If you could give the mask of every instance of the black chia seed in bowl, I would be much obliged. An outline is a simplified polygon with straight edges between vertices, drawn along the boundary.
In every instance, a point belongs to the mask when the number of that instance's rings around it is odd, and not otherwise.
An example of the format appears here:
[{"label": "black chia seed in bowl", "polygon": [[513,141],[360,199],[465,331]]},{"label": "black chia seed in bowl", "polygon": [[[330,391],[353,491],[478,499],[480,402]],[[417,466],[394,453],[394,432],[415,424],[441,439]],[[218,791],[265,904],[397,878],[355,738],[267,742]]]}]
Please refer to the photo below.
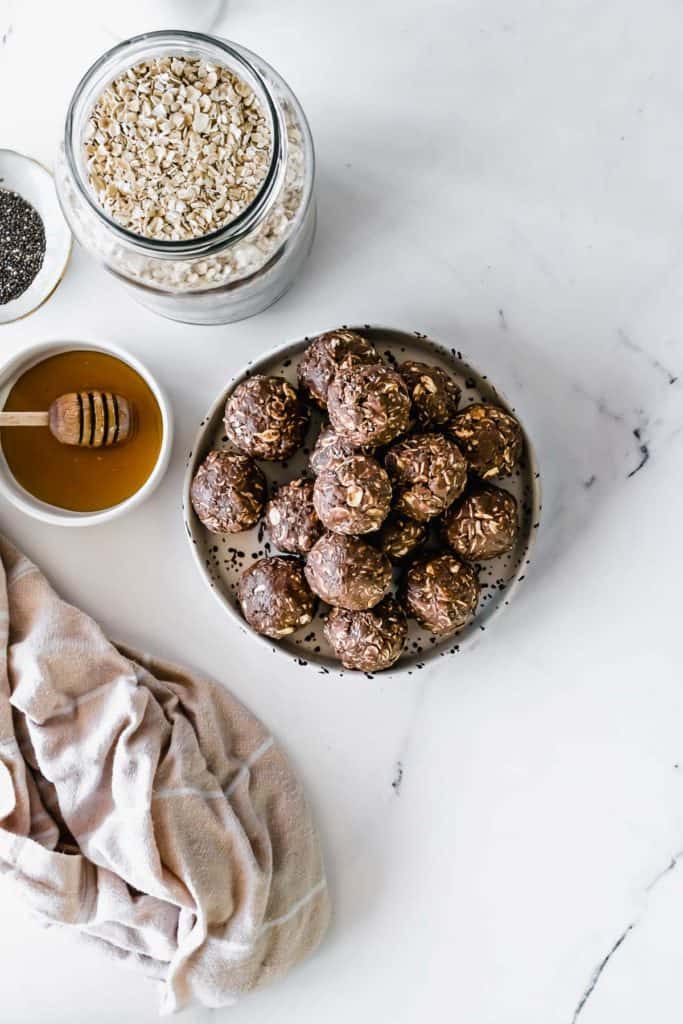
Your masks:
[{"label": "black chia seed in bowl", "polygon": [[21,296],[33,282],[42,267],[46,249],[46,239],[43,221],[34,207],[16,192],[0,187],[0,306]]}]

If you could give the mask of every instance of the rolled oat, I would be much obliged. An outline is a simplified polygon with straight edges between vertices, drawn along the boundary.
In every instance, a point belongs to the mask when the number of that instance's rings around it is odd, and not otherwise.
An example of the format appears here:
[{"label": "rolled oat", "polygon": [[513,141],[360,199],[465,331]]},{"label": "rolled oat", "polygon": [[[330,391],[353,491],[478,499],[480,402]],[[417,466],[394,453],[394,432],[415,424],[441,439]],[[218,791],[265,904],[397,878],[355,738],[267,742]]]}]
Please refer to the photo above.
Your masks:
[{"label": "rolled oat", "polygon": [[171,241],[198,238],[215,231],[235,220],[255,200],[272,160],[272,140],[268,121],[262,106],[248,84],[226,67],[196,58],[164,56],[140,62],[117,76],[101,94],[88,121],[84,146],[90,184],[104,211],[120,225],[143,237]]}]

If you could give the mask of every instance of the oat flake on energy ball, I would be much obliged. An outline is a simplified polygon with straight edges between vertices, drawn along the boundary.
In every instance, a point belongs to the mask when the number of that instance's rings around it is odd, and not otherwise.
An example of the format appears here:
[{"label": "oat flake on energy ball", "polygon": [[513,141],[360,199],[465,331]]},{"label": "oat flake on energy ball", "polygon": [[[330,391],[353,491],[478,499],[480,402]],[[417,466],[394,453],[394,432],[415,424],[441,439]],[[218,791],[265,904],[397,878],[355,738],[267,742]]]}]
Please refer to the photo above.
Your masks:
[{"label": "oat flake on energy ball", "polygon": [[425,524],[394,511],[390,513],[377,534],[377,544],[381,551],[395,564],[400,562],[412,554],[425,541],[427,534],[427,528]]},{"label": "oat flake on energy ball", "polygon": [[413,360],[407,360],[399,365],[398,371],[405,380],[412,402],[412,414],[419,429],[425,429],[445,423],[455,415],[460,397],[460,389],[452,377],[440,367]]},{"label": "oat flake on energy ball", "polygon": [[327,405],[327,392],[334,377],[340,369],[357,365],[366,365],[380,362],[380,357],[373,344],[361,335],[342,328],[322,334],[313,339],[307,348],[299,364],[297,372],[300,387],[320,408],[325,409]]},{"label": "oat flake on energy ball", "polygon": [[191,500],[195,513],[204,526],[212,533],[237,533],[248,529],[255,525],[262,513],[267,491],[266,478],[249,456],[223,450],[214,450],[208,454],[197,470],[191,486]]},{"label": "oat flake on energy ball", "polygon": [[241,382],[230,395],[226,403],[224,422],[226,433],[231,442],[241,451],[255,458],[269,461],[286,460],[301,446],[308,423],[308,413],[296,390],[282,377],[257,374]]},{"label": "oat flake on energy ball", "polygon": [[395,506],[398,511],[419,521],[425,521],[444,512],[463,491],[467,480],[467,465],[458,447],[441,434],[430,433],[413,435],[393,445],[386,454],[385,467],[397,490]]},{"label": "oat flake on energy ball", "polygon": [[377,530],[385,519],[390,509],[392,493],[391,485],[386,471],[374,458],[363,455],[355,455],[321,472],[316,478],[313,493],[314,505],[319,518],[326,528],[333,532],[351,535],[365,534]]},{"label": "oat flake on energy ball", "polygon": [[517,420],[504,410],[490,403],[478,402],[471,405],[453,418],[447,425],[447,430],[459,446],[473,471],[482,479],[510,475],[519,461],[523,447],[522,430]]},{"label": "oat flake on energy ball", "polygon": [[328,390],[328,411],[331,423],[336,433],[353,446],[382,445],[391,442],[409,427],[410,401],[405,383],[398,373],[384,364],[372,365],[358,365],[344,368],[335,376]]},{"label": "oat flake on energy ball", "polygon": [[311,622],[315,611],[316,601],[305,579],[300,560],[294,557],[274,556],[260,559],[244,571],[239,581],[238,596],[243,615],[250,626],[258,633],[277,639],[287,636]]},{"label": "oat flake on energy ball", "polygon": [[463,559],[473,561],[490,559],[504,554],[514,546],[519,532],[519,518],[518,505],[514,496],[507,491],[489,484],[478,484],[461,501],[452,506],[444,518],[442,529],[444,541]]},{"label": "oat flake on energy ball", "polygon": [[327,425],[320,431],[310,456],[309,464],[312,472],[317,475],[324,470],[333,468],[341,462],[356,454],[373,455],[376,447],[370,446],[358,448],[350,444],[337,434],[331,426]]},{"label": "oat flake on energy ball", "polygon": [[280,486],[266,506],[264,518],[267,530],[275,547],[284,552],[304,555],[310,550],[325,530],[316,513],[313,501],[313,481],[303,478],[297,478]]},{"label": "oat flake on energy ball", "polygon": [[476,572],[470,565],[449,554],[443,554],[414,563],[407,572],[402,585],[402,596],[407,611],[424,627],[438,636],[449,636],[465,626],[474,616],[478,603],[480,587]]},{"label": "oat flake on energy ball", "polygon": [[392,579],[391,566],[387,557],[360,538],[326,532],[311,550],[306,563],[305,574],[311,589],[327,603],[352,610],[363,610],[374,606],[384,597],[390,588]]},{"label": "oat flake on energy ball", "polygon": [[331,609],[324,626],[325,637],[344,667],[367,672],[381,671],[391,667],[401,655],[407,634],[406,616],[398,603],[389,596],[372,609],[361,611],[350,611],[337,607]]}]

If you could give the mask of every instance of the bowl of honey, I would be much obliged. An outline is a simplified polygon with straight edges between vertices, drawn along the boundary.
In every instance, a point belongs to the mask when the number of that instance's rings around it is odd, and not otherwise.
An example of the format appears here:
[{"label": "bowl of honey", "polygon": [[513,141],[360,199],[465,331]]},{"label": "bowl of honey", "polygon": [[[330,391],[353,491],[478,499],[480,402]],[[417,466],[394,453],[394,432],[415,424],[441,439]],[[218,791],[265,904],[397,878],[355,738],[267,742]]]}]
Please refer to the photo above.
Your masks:
[{"label": "bowl of honey", "polygon": [[[170,459],[173,430],[170,405],[154,376],[133,356],[110,342],[52,341],[35,345],[12,358],[0,372],[0,419],[17,425],[0,424],[0,493],[23,512],[53,525],[82,526],[105,522],[140,504],[152,493],[164,475]],[[63,438],[53,422],[53,410],[65,405],[69,414],[71,399],[75,410],[75,428]]]}]

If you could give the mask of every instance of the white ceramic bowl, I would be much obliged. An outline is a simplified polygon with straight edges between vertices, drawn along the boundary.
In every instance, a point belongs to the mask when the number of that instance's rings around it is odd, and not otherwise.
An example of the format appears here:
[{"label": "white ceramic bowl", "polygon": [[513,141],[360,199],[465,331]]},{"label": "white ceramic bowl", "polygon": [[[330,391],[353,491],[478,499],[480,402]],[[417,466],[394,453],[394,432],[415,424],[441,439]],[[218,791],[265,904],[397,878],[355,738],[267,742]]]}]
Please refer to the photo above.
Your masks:
[{"label": "white ceramic bowl", "polygon": [[42,267],[31,284],[22,295],[0,307],[0,325],[22,319],[43,305],[51,296],[63,279],[72,249],[72,236],[59,204],[52,174],[38,162],[12,150],[0,149],[0,187],[16,192],[31,204],[40,216],[44,224],[46,237],[46,249]]},{"label": "white ceramic bowl", "polygon": [[129,365],[149,386],[158,404],[162,419],[162,442],[157,461],[150,475],[140,489],[124,501],[109,508],[93,512],[82,513],[60,508],[41,501],[21,486],[13,476],[0,447],[0,494],[26,514],[47,524],[75,527],[90,526],[105,522],[121,515],[145,501],[159,484],[168,466],[173,442],[173,424],[170,404],[159,384],[144,365],[128,352],[112,343],[100,341],[50,341],[34,345],[13,357],[0,370],[0,409],[2,409],[12,387],[19,377],[31,367],[56,354],[77,350],[98,351],[112,356]]},{"label": "white ceramic bowl", "polygon": [[[226,447],[222,420],[226,399],[238,384],[254,373],[282,375],[296,386],[296,369],[310,339],[303,339],[277,348],[252,361],[221,391],[203,421],[187,462],[183,493],[185,528],[197,568],[216,599],[244,633],[277,652],[291,656],[297,664],[313,666],[318,672],[345,674],[321,634],[326,606],[322,602],[314,621],[292,636],[276,642],[253,632],[243,619],[237,599],[237,585],[242,571],[256,558],[272,553],[262,521],[250,531],[231,535],[215,535],[208,532],[198,520],[191,506],[190,487],[197,468],[210,449]],[[473,621],[456,635],[442,640],[421,629],[412,619],[404,652],[393,668],[381,674],[385,676],[418,670],[429,662],[461,650],[486,630],[497,614],[506,608],[526,577],[541,510],[540,476],[532,444],[526,432],[524,456],[512,477],[495,482],[515,495],[520,505],[521,531],[514,550],[480,565],[481,601]],[[454,349],[448,349],[420,332],[408,332],[386,327],[365,325],[349,327],[370,339],[388,362],[415,359],[438,365],[454,377],[462,389],[461,408],[476,400],[490,401],[515,414],[514,409],[486,376],[480,373]],[[306,446],[287,463],[260,463],[270,484],[292,479],[306,470]],[[309,447],[321,417],[314,411],[307,441]]]}]

